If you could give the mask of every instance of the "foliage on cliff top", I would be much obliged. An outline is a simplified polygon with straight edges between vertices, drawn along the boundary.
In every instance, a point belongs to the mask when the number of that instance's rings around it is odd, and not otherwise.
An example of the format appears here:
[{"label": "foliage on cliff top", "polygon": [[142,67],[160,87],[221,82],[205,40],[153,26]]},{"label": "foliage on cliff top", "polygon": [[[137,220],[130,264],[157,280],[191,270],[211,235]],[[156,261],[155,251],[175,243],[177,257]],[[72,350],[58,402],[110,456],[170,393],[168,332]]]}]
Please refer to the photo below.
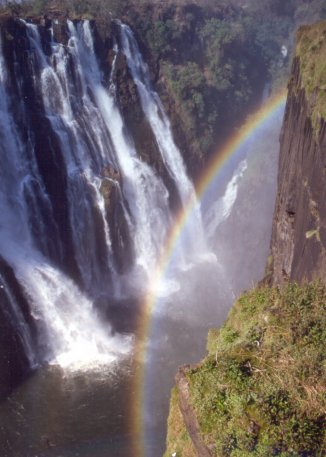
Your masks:
[{"label": "foliage on cliff top", "polygon": [[[144,1],[141,8],[130,9],[126,18],[137,33],[137,37],[149,54],[156,69],[154,77],[170,115],[178,114],[178,119],[172,119],[172,124],[181,126],[186,138],[184,149],[198,162],[198,157],[205,157],[216,149],[255,106],[261,99],[263,88],[268,80],[276,88],[286,84],[288,73],[288,64],[291,60],[293,33],[299,23],[313,21],[326,15],[325,3],[320,0],[311,0],[308,6],[304,0],[237,0],[230,1],[220,0],[190,0],[179,2],[165,2],[159,6]],[[174,105],[170,111],[171,99]]]},{"label": "foliage on cliff top", "polygon": [[192,152],[197,158],[207,154],[218,140],[222,143],[235,125],[240,124],[248,110],[260,99],[265,82],[280,73],[284,73],[288,60],[281,55],[281,47],[288,39],[290,30],[293,26],[291,18],[287,16],[281,16],[275,11],[268,15],[260,9],[242,8],[243,2],[199,2],[186,3],[182,8],[174,4],[158,10],[148,4],[147,15],[137,13],[129,17],[144,48],[150,49],[150,54],[157,64],[158,69],[156,77],[160,87],[168,90],[166,100],[174,100],[176,109]]},{"label": "foliage on cliff top", "polygon": [[321,118],[326,119],[326,20],[310,26],[304,26],[300,28],[297,37],[296,55],[300,60],[300,68],[302,81],[302,85],[305,89],[306,93],[312,102],[312,122],[315,127],[318,126]]},{"label": "foliage on cliff top", "polygon": [[209,354],[199,367],[190,368],[187,372],[192,404],[196,412],[204,439],[217,457],[270,457],[274,455],[285,457],[320,457],[326,454],[325,420],[326,414],[326,288],[319,282],[299,287],[295,284],[289,284],[283,292],[275,288],[259,288],[243,295],[235,305],[222,329],[210,331],[208,342]]},{"label": "foliage on cliff top", "polygon": [[168,425],[167,448],[165,453],[163,457],[170,457],[175,454],[178,456],[187,457],[195,457],[196,453],[189,435],[183,421],[183,417],[179,408],[178,399],[178,395],[176,387],[172,389],[171,394],[169,416],[168,421]]},{"label": "foliage on cliff top", "polygon": [[[235,127],[241,123],[247,114],[261,99],[261,94],[266,81],[271,80],[276,84],[285,84],[293,32],[298,23],[311,21],[326,15],[324,0],[311,0],[308,6],[306,0],[199,0],[95,0],[36,0],[19,5],[10,5],[15,13],[24,16],[41,15],[45,13],[67,15],[71,18],[98,19],[104,29],[109,20],[117,17],[128,23],[134,31],[152,71],[152,75],[174,126],[178,126],[175,133],[180,148],[198,164],[198,158],[204,157],[210,152],[215,152],[216,143],[222,144]],[[281,45],[285,45],[290,49],[287,57],[281,55]]]},{"label": "foliage on cliff top", "polygon": [[25,17],[42,15],[47,14],[53,14],[66,15],[73,19],[94,19],[107,20],[110,16],[110,14],[117,16],[121,15],[127,8],[130,3],[130,0],[33,0],[20,3],[10,3],[1,9],[4,13],[9,12]]}]

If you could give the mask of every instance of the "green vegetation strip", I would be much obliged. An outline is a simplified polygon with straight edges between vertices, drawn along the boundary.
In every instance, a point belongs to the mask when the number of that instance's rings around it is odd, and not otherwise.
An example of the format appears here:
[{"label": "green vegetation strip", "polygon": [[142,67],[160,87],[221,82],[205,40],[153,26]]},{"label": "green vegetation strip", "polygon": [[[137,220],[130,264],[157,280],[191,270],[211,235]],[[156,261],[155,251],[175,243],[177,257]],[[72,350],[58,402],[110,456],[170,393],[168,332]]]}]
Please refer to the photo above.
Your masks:
[{"label": "green vegetation strip", "polygon": [[305,90],[307,95],[310,99],[312,106],[312,112],[311,116],[313,125],[318,133],[321,118],[326,119],[326,22],[324,21],[313,25],[303,27],[299,30],[296,54],[300,59],[302,85]]},{"label": "green vegetation strip", "polygon": [[178,400],[178,394],[176,386],[171,393],[170,406],[168,422],[167,449],[163,457],[170,457],[173,455],[176,457],[195,457],[196,455],[193,445],[183,421],[183,418],[179,407]]},{"label": "green vegetation strip", "polygon": [[318,282],[300,287],[290,283],[285,290],[263,287],[244,294],[235,305],[222,329],[210,331],[208,339],[208,355],[200,366],[188,369],[187,376],[190,387],[192,405],[196,412],[204,440],[215,456],[245,457],[249,456],[270,457],[275,455],[283,457],[320,457],[326,455],[325,429],[326,393],[326,364],[325,360],[326,334],[326,289]]},{"label": "green vegetation strip", "polygon": [[308,23],[326,17],[325,0],[209,0],[35,0],[19,3],[11,2],[0,10],[0,16],[11,14],[32,19],[36,23],[44,13],[55,18],[94,19],[105,43],[110,43],[110,23],[113,18],[119,18],[130,25],[134,32],[151,70],[153,79],[173,126],[176,140],[181,149],[187,152],[187,160],[195,174],[198,170],[198,161],[204,162],[205,158],[216,150],[244,120],[246,115],[260,104],[263,89],[277,90],[286,84],[293,50],[293,33],[301,23]]}]

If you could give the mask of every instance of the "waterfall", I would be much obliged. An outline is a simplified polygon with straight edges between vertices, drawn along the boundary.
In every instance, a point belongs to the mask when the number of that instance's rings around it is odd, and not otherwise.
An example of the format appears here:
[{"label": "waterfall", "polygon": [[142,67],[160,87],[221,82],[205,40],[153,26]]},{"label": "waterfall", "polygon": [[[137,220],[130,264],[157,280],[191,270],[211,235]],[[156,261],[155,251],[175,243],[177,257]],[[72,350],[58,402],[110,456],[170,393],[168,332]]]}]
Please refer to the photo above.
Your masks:
[{"label": "waterfall", "polygon": [[142,109],[155,138],[163,165],[174,182],[184,209],[191,204],[194,208],[180,248],[179,267],[195,260],[197,256],[206,252],[200,210],[191,181],[188,177],[180,152],[174,142],[171,127],[158,95],[151,87],[147,69],[131,31],[127,26],[120,24],[121,42],[113,47],[114,58],[107,82],[97,59],[90,21],[81,21],[76,24],[68,20],[66,26],[67,41],[65,45],[55,41],[53,30],[20,20],[20,32],[24,38],[10,49],[13,65],[7,65],[0,42],[0,153],[2,164],[0,172],[0,207],[2,215],[0,226],[0,254],[12,268],[28,302],[31,318],[35,321],[37,354],[34,353],[30,331],[19,310],[19,305],[4,287],[11,307],[11,315],[19,329],[31,366],[45,360],[65,366],[88,365],[92,362],[109,362],[130,349],[130,338],[113,334],[110,324],[101,324],[94,304],[121,299],[131,290],[143,288],[160,258],[174,221],[168,189],[153,167],[141,160],[118,104],[118,91],[113,79],[118,52],[123,52],[138,90]]},{"label": "waterfall", "polygon": [[224,195],[218,199],[212,204],[209,209],[205,215],[205,224],[207,233],[207,237],[210,241],[214,239],[214,236],[219,225],[225,221],[230,215],[238,194],[238,186],[247,168],[247,160],[243,159],[239,164],[235,170],[232,177],[228,183],[226,187]]},{"label": "waterfall", "polygon": [[122,192],[130,212],[130,220],[129,227],[135,246],[135,258],[136,264],[142,267],[149,274],[159,256],[171,222],[171,217],[168,202],[168,192],[160,178],[156,176],[152,169],[146,164],[137,158],[137,152],[131,138],[127,135],[123,119],[115,100],[115,88],[113,82],[107,90],[102,83],[102,76],[95,56],[93,40],[90,25],[88,21],[78,24],[77,30],[69,20],[68,24],[71,37],[71,44],[74,48],[75,67],[78,68],[82,86],[88,88],[93,95],[99,112],[108,131],[112,142],[112,149],[122,177]]},{"label": "waterfall", "polygon": [[38,322],[45,326],[39,344],[43,352],[48,355],[48,360],[53,363],[57,363],[64,367],[75,368],[79,369],[113,361],[119,356],[127,353],[130,349],[130,338],[124,337],[118,335],[110,336],[110,326],[102,324],[95,313],[91,302],[76,286],[72,281],[43,259],[37,256],[37,253],[33,252],[28,255],[24,254],[22,259],[17,252],[18,261],[15,265],[15,272],[18,280],[25,289],[31,307],[32,317]]},{"label": "waterfall", "polygon": [[[96,175],[105,167],[105,141],[109,142],[98,128],[101,124],[96,112],[83,91],[79,94],[70,93],[73,86],[68,69],[68,56],[61,44],[52,44],[52,54],[49,60],[43,50],[37,25],[26,24],[31,47],[35,57],[33,61],[35,73],[40,84],[40,96],[44,105],[45,114],[49,120],[53,130],[58,137],[67,172],[67,191],[69,206],[70,227],[73,234],[74,251],[85,289],[100,288],[106,273],[113,269],[110,260],[110,236],[105,214],[103,199],[99,190],[99,182]],[[108,264],[104,265],[99,257],[97,243],[98,231],[96,225],[95,210],[99,213],[104,228],[105,240],[102,244],[106,250],[106,257]],[[100,154],[90,148],[94,145]],[[93,139],[93,144],[90,142],[86,143],[88,138]],[[81,96],[81,101],[76,100]]]},{"label": "waterfall", "polygon": [[[96,315],[91,302],[86,296],[47,256],[48,233],[53,223],[51,202],[47,194],[32,151],[29,143],[24,144],[18,126],[13,117],[13,107],[10,94],[7,70],[0,42],[0,132],[1,136],[0,153],[2,166],[0,170],[0,206],[1,212],[0,235],[0,254],[13,269],[29,303],[31,316],[36,321],[38,352],[42,359],[70,366],[88,366],[92,363],[110,362],[130,350],[130,339],[125,337],[111,336],[111,330],[109,325],[104,326]],[[62,126],[65,123],[75,129],[74,120],[61,91],[62,86],[57,75],[53,71],[41,49],[38,32],[35,26],[27,25],[30,40],[37,58],[33,68],[34,76],[40,71],[39,79],[34,78],[35,84],[40,84],[45,111],[62,142],[61,146],[67,155],[67,174],[76,185],[76,189],[69,189],[69,197],[81,212],[80,217],[90,218],[90,224],[94,224],[91,214],[87,212],[89,201],[83,201],[86,197],[84,181],[95,187],[96,181],[87,180],[88,176],[94,177],[85,165],[85,179],[75,179],[77,172],[77,162],[86,159],[81,155],[73,157],[73,152],[81,152],[73,148],[69,150],[64,143]],[[3,277],[1,277],[2,285],[12,308],[10,312],[12,323],[19,331],[30,365],[34,366],[38,360],[38,355],[33,353],[30,331],[17,303]],[[92,230],[84,226],[83,230],[91,230],[87,235],[93,236]],[[97,191],[92,194],[97,197],[101,194]],[[82,239],[79,248],[83,250]],[[90,252],[89,262],[93,261]],[[35,224],[38,228],[37,233],[34,229]],[[60,250],[60,242],[56,247]],[[57,234],[55,229],[51,234]],[[76,236],[83,236],[82,232]]]},{"label": "waterfall", "polygon": [[126,55],[127,62],[137,88],[143,110],[156,139],[162,158],[171,177],[174,181],[184,208],[190,203],[194,205],[194,209],[187,225],[186,230],[186,234],[188,238],[186,247],[187,253],[197,254],[201,254],[206,251],[204,234],[199,204],[196,200],[195,190],[191,181],[187,175],[184,163],[181,154],[174,141],[170,123],[160,99],[158,95],[151,86],[147,65],[144,62],[137,43],[131,30],[127,25],[119,23],[121,34],[122,52]]}]

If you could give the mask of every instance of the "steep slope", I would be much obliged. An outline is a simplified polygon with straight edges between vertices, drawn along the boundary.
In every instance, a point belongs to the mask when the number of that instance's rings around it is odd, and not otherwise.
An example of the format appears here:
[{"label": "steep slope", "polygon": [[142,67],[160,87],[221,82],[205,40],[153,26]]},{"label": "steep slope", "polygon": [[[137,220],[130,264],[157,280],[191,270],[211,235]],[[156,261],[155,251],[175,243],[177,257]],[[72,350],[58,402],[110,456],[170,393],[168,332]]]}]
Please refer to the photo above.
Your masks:
[{"label": "steep slope", "polygon": [[305,279],[310,280],[317,277],[326,280],[326,177],[325,173],[326,159],[325,155],[326,139],[326,113],[325,108],[326,68],[325,64],[326,52],[326,23],[322,22],[313,26],[301,28],[298,34],[298,42],[289,87],[289,93],[282,133],[277,196],[271,247],[273,264],[272,271],[272,282],[281,285],[286,279],[301,281]]},{"label": "steep slope", "polygon": [[[281,292],[276,288],[261,288],[243,295],[234,306],[224,326],[219,330],[211,330],[208,340],[208,355],[200,365],[182,367],[177,376],[177,396],[173,394],[171,404],[170,424],[167,456],[191,456],[246,457],[252,456],[267,457],[280,455],[284,457],[322,457],[326,451],[325,422],[325,365],[324,347],[326,338],[325,327],[325,288],[320,282],[302,287],[290,284]],[[181,411],[183,422],[177,419]],[[190,447],[191,441],[194,449]]]},{"label": "steep slope", "polygon": [[[170,456],[267,457],[279,455],[283,457],[322,457],[326,453],[325,428],[325,299],[325,226],[325,150],[326,142],[325,107],[326,69],[325,65],[326,47],[326,23],[322,22],[312,26],[300,28],[298,36],[282,133],[277,196],[271,245],[272,254],[269,264],[267,277],[271,283],[284,288],[261,286],[252,292],[244,294],[236,303],[222,329],[211,331],[208,338],[208,355],[199,365],[181,367],[176,377],[177,386],[172,394],[166,456]],[[294,280],[302,283],[319,277],[322,281],[300,286],[287,281]]]}]

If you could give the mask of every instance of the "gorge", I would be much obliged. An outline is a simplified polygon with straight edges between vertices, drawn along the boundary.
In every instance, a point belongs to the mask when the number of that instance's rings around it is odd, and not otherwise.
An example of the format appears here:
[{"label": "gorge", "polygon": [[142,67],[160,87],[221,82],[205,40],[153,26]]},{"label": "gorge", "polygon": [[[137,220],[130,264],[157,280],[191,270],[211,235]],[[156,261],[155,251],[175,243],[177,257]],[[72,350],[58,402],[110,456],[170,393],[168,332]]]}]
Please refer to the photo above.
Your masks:
[{"label": "gorge", "polygon": [[[248,28],[237,34],[245,11],[240,5],[204,7],[191,3],[178,7],[167,5],[157,12],[150,4],[101,18],[88,12],[65,11],[63,4],[53,2],[39,15],[37,2],[11,8],[1,16],[0,93],[1,170],[0,193],[1,216],[0,231],[0,363],[0,453],[5,457],[67,456],[154,456],[163,454],[169,393],[178,364],[197,362],[203,355],[207,329],[222,324],[236,295],[262,277],[269,244],[276,187],[278,140],[284,108],[284,94],[277,89],[277,72],[271,76],[272,61],[286,73],[286,59],[274,42],[267,44],[274,50],[266,57],[266,38],[254,41]],[[301,202],[292,201],[288,214],[290,222],[305,198],[313,216],[304,229],[306,240],[321,242],[323,226],[315,210],[320,205],[309,186]],[[299,278],[282,264],[282,246],[275,240],[272,268],[284,277]],[[281,216],[274,220],[273,239],[277,240],[290,232]],[[211,56],[212,37],[223,49],[217,63]],[[274,83],[276,96],[267,98]],[[276,40],[290,39],[286,33]],[[255,114],[245,121],[248,111]]]},{"label": "gorge", "polygon": [[[113,22],[109,53],[111,67],[103,69],[94,51],[104,46],[94,24],[89,21],[54,20],[46,19],[39,24],[19,18],[6,18],[2,24],[1,90],[2,170],[1,206],[3,215],[1,227],[2,300],[3,324],[1,355],[4,369],[1,374],[2,397],[32,372],[26,384],[27,392],[37,387],[40,407],[33,420],[24,401],[18,402],[10,412],[3,408],[2,430],[5,455],[23,455],[27,446],[31,446],[31,452],[55,452],[63,437],[43,426],[30,442],[25,427],[47,414],[48,407],[42,408],[43,403],[55,401],[63,410],[56,412],[59,416],[65,411],[67,372],[77,381],[83,371],[98,373],[92,381],[100,383],[104,372],[109,378],[118,371],[119,387],[128,384],[136,320],[140,310],[138,303],[147,288],[146,284],[161,255],[179,212],[191,204],[192,210],[180,238],[166,283],[158,294],[168,298],[170,306],[175,299],[185,304],[167,312],[160,325],[163,329],[151,340],[155,348],[166,332],[177,335],[176,326],[182,320],[184,342],[179,345],[179,356],[173,356],[166,350],[164,365],[172,357],[172,365],[165,369],[171,374],[184,359],[183,353],[190,329],[202,334],[190,359],[197,357],[215,306],[208,294],[205,306],[187,318],[186,302],[196,287],[199,294],[197,277],[206,276],[206,286],[225,303],[230,302],[231,287],[225,279],[223,291],[216,287],[216,277],[224,278],[223,271],[203,230],[202,216],[195,201],[195,191],[178,148],[174,142],[170,124],[159,97],[151,86],[148,72],[130,28],[118,21]],[[145,155],[128,130],[122,110],[119,106],[121,68],[129,74],[139,111],[152,139],[151,154]],[[236,199],[237,183],[246,168],[236,164],[246,159],[247,151],[241,151],[228,172],[234,175],[234,183],[225,194],[223,208],[210,218],[213,225],[211,237],[215,236],[215,230],[228,216]],[[155,421],[151,412],[149,431],[154,425],[154,448],[163,448],[165,414]],[[109,393],[101,397],[105,405],[116,389],[107,380]],[[47,385],[51,385],[56,398],[46,400]],[[12,436],[15,428],[22,438],[15,442]],[[126,448],[132,447],[127,438],[121,455],[126,455]],[[20,406],[28,413],[21,422]],[[58,421],[64,424],[71,420],[69,416]],[[169,380],[159,403],[168,392]],[[25,385],[13,397],[25,391]],[[148,405],[150,412],[156,406]],[[92,393],[86,389],[86,397]],[[56,449],[51,451],[52,441]]]},{"label": "gorge", "polygon": [[243,294],[235,303],[223,327],[209,331],[207,343],[208,354],[199,364],[182,366],[176,377],[176,385],[171,396],[167,450],[165,455],[202,456],[267,456],[272,455],[321,456],[325,454],[325,326],[325,281],[323,228],[324,224],[323,173],[325,134],[325,121],[323,83],[326,73],[321,67],[326,47],[326,22],[299,28],[280,141],[281,146],[279,164],[278,189],[271,242],[271,254],[267,264],[265,277],[256,288]]}]

